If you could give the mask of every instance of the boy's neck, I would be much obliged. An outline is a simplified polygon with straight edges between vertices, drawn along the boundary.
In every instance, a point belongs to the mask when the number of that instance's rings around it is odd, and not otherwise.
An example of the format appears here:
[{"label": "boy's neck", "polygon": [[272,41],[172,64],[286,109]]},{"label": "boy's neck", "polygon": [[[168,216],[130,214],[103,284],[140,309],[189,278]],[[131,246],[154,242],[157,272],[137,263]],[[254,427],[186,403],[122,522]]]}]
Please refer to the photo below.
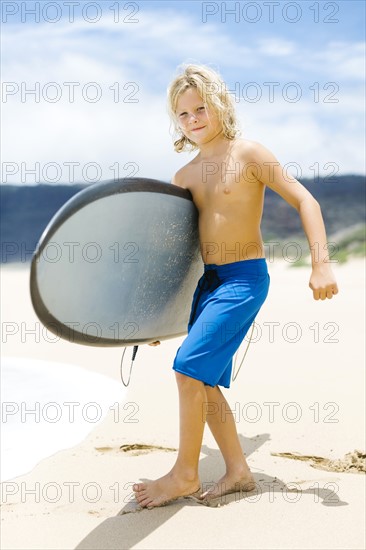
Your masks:
[{"label": "boy's neck", "polygon": [[219,134],[218,134],[208,142],[204,144],[199,145],[199,156],[201,160],[206,160],[210,158],[218,156],[224,153],[227,149],[230,144],[232,144],[232,140],[228,140],[221,131]]}]

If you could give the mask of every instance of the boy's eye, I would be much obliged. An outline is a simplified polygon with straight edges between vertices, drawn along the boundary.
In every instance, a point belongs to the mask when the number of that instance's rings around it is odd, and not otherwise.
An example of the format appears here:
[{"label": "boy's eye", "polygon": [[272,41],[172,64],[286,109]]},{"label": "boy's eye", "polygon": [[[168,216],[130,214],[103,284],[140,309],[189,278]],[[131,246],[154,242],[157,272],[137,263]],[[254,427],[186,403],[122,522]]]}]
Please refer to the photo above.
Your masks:
[{"label": "boy's eye", "polygon": [[[187,112],[183,112],[179,114],[179,118],[182,118],[187,116],[188,114]],[[201,106],[196,109],[198,111],[202,111],[206,109],[206,107],[205,106]]]}]

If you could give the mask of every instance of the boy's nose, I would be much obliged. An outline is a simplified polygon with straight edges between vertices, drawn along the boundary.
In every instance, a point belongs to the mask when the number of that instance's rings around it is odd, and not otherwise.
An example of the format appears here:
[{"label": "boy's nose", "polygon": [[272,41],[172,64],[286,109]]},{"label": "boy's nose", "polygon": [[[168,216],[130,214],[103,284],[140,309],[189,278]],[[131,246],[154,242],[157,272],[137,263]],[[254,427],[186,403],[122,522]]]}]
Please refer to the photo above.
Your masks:
[{"label": "boy's nose", "polygon": [[194,121],[198,120],[197,115],[196,115],[192,113],[192,114],[189,115],[189,122],[191,122],[191,118],[193,118],[193,122]]}]

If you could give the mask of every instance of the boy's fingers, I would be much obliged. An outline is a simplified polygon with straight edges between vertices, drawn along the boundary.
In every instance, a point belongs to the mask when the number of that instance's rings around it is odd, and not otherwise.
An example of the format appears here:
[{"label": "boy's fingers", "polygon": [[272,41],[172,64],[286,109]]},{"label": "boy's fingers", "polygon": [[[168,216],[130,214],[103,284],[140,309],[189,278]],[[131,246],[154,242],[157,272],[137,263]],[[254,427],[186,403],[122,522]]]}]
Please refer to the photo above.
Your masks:
[{"label": "boy's fingers", "polygon": [[336,284],[329,287],[317,289],[313,289],[313,295],[315,300],[319,300],[332,299],[333,295],[336,295],[338,292],[338,288]]}]

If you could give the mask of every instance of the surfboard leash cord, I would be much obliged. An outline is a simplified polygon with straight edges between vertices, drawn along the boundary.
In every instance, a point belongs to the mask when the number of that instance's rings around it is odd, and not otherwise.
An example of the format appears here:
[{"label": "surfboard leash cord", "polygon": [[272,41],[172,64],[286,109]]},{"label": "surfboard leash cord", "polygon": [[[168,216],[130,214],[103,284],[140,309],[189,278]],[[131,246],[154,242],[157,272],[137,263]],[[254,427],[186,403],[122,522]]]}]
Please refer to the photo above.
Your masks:
[{"label": "surfboard leash cord", "polygon": [[131,363],[127,381],[126,383],[123,374],[123,366],[124,356],[127,348],[125,347],[124,347],[121,359],[120,366],[120,372],[121,380],[124,386],[128,387],[131,378],[133,363],[135,359],[138,349],[139,345],[134,345],[133,348]]},{"label": "surfboard leash cord", "polygon": [[[133,363],[135,359],[139,345],[134,345],[133,349],[130,368],[127,382],[125,381],[123,373],[123,365],[125,353],[127,348],[124,347],[121,359],[120,366],[120,372],[121,380],[124,386],[128,387],[130,383],[132,373]],[[255,324],[255,321],[252,322],[252,328],[249,340],[243,357],[237,370],[236,369],[236,356],[235,358],[233,372],[232,377],[232,381],[235,381],[240,371],[243,364],[249,348],[251,342]]]},{"label": "surfboard leash cord", "polygon": [[250,345],[254,329],[255,323],[255,321],[253,321],[252,326],[252,328],[248,344],[247,345],[244,355],[236,372],[235,372],[237,353],[235,356],[233,371],[232,377],[232,381],[235,381],[239,373],[245,359],[246,355],[248,351],[249,345]]}]

